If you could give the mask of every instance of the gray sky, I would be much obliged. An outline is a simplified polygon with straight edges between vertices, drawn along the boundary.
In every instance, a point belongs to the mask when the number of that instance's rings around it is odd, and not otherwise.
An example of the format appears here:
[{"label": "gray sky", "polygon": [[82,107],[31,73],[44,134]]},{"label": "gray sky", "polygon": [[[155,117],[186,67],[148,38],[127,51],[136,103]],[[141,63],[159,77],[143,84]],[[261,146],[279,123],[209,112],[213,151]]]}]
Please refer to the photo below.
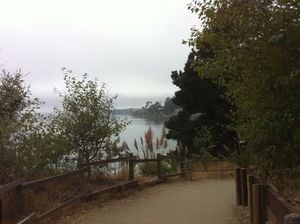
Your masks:
[{"label": "gray sky", "polygon": [[40,98],[46,102],[47,107],[52,107],[57,101],[53,91],[54,87],[63,88],[63,76],[60,68],[66,67],[79,76],[87,72],[91,78],[97,78],[101,82],[107,83],[109,94],[117,94],[119,97],[116,103],[116,108],[133,107],[142,107],[147,100],[161,100],[167,96],[172,96],[176,88],[171,84],[170,74],[172,70],[182,69],[190,49],[180,43],[190,36],[190,28],[200,22],[187,9],[188,0],[70,0],[1,0],[0,25],[0,57],[1,67],[11,71],[21,68],[23,73],[26,73],[26,82],[30,85],[34,96]]}]

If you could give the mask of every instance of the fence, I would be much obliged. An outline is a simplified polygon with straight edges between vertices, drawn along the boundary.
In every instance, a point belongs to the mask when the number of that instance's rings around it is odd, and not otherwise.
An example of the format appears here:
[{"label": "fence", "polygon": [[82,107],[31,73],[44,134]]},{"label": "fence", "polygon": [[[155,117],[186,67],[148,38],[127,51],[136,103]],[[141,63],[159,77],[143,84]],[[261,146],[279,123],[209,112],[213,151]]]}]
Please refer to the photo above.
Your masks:
[{"label": "fence", "polygon": [[151,163],[155,165],[156,174],[156,178],[146,182],[146,184],[155,184],[166,180],[171,177],[182,176],[192,177],[192,173],[199,172],[218,172],[223,179],[225,172],[230,172],[235,170],[230,166],[228,166],[229,161],[223,161],[207,160],[196,163],[185,161],[180,162],[180,169],[172,172],[166,172],[162,164],[168,159],[173,159],[172,155],[165,156],[158,154],[156,158],[146,159],[139,159],[132,155],[134,154],[128,154],[130,156],[103,160],[80,164],[80,169],[59,175],[49,177],[31,181],[26,181],[23,179],[19,179],[15,180],[10,183],[0,187],[0,223],[2,223],[5,218],[3,214],[6,208],[1,201],[4,194],[11,193],[14,203],[14,208],[18,217],[24,217],[24,209],[26,206],[22,199],[22,195],[25,191],[37,189],[44,186],[47,186],[53,183],[63,182],[67,182],[70,177],[77,177],[86,184],[91,181],[91,167],[97,167],[115,163],[127,163],[127,182],[115,184],[114,185],[99,189],[85,190],[72,197],[55,207],[41,213],[35,212],[31,213],[21,220],[17,224],[32,223],[44,219],[52,215],[66,207],[82,200],[90,200],[99,195],[136,186],[143,183],[137,180],[137,177],[135,173],[135,166],[140,163],[147,164]]},{"label": "fence", "polygon": [[[101,166],[118,162],[126,162],[128,165],[128,180],[124,183],[117,184],[97,190],[92,191],[88,190],[80,193],[71,198],[54,208],[40,214],[35,212],[22,219],[18,224],[32,223],[50,216],[62,209],[76,202],[86,199],[92,199],[96,196],[109,192],[120,190],[135,186],[139,183],[137,179],[136,181],[134,169],[135,165],[139,163],[147,163],[151,162],[156,163],[157,175],[157,179],[152,181],[154,183],[160,182],[165,180],[169,177],[184,175],[184,171],[182,172],[168,174],[163,172],[162,167],[162,161],[170,157],[159,155],[158,153],[156,159],[138,159],[130,153],[129,156],[125,157],[91,162],[82,164],[80,164],[80,169],[60,175],[45,178],[26,182],[24,179],[17,179],[6,185],[0,186],[0,223],[3,223],[4,218],[4,210],[7,208],[2,203],[2,199],[3,195],[10,193],[13,199],[15,211],[18,216],[23,216],[25,206],[22,200],[22,193],[27,190],[31,190],[53,183],[66,181],[68,178],[76,176],[85,181],[89,181],[91,177],[90,172],[92,166]],[[88,174],[86,179],[85,173]]]},{"label": "fence", "polygon": [[300,211],[297,210],[291,205],[281,196],[276,188],[271,184],[266,183],[263,179],[257,176],[247,175],[247,168],[236,168],[235,171],[236,195],[236,201],[237,205],[241,205],[249,208],[250,218],[250,223],[257,224],[261,224],[265,223],[272,224],[300,224]]},{"label": "fence", "polygon": [[229,175],[230,177],[233,176],[235,169],[235,163],[229,160],[201,160],[196,162],[188,161],[183,161],[181,164],[181,170],[185,172],[187,174],[192,175],[193,173],[197,173],[202,177],[204,177],[199,174],[206,174],[205,178],[210,176],[210,175],[215,178],[217,176],[216,175],[222,179],[227,175],[228,176]]}]

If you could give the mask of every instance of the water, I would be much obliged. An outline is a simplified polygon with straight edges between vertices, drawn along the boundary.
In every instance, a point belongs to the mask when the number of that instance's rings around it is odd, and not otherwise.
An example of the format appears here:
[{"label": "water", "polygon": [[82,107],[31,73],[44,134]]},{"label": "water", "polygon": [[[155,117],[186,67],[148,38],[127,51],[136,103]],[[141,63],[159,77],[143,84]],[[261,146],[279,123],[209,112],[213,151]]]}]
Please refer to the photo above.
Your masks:
[{"label": "water", "polygon": [[[141,146],[141,136],[144,140],[145,131],[146,132],[150,126],[151,128],[154,136],[153,141],[154,146],[155,144],[156,139],[161,137],[162,131],[164,125],[164,121],[162,120],[150,120],[143,118],[139,118],[128,115],[115,115],[117,118],[126,120],[131,121],[131,125],[130,123],[126,128],[120,135],[120,140],[121,144],[124,140],[128,145],[131,152],[136,152],[135,148],[134,147],[134,140],[135,138],[139,146]],[[174,140],[168,139],[167,142],[168,146],[166,151],[173,150],[175,149],[176,145],[176,141]]]}]

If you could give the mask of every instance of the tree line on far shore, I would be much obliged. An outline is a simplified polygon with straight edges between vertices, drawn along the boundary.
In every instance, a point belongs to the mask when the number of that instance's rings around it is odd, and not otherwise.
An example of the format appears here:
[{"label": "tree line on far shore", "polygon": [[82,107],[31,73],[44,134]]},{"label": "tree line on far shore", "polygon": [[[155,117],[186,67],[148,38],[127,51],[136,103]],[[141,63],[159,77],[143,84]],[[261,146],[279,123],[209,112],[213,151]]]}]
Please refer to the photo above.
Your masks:
[{"label": "tree line on far shore", "polygon": [[165,120],[171,116],[172,114],[176,113],[180,110],[179,106],[175,105],[170,97],[167,97],[164,101],[163,103],[158,101],[153,102],[151,101],[147,101],[143,107],[139,108],[116,109],[115,108],[114,113],[114,114],[125,115],[129,115],[137,117],[141,117],[146,119],[155,120]]}]

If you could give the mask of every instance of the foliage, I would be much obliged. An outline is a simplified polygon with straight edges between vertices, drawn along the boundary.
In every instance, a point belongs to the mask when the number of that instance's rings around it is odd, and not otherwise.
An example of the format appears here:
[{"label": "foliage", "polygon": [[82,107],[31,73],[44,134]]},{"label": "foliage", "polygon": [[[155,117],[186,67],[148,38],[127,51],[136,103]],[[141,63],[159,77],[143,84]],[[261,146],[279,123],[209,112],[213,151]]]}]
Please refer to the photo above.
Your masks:
[{"label": "foliage", "polygon": [[[173,138],[179,140],[183,146],[183,148],[187,147],[189,156],[193,153],[200,153],[208,147],[211,148],[210,153],[217,157],[228,156],[233,149],[235,149],[237,141],[235,131],[232,130],[233,121],[232,114],[235,108],[229,100],[225,97],[226,89],[222,86],[208,78],[205,73],[201,73],[195,69],[194,63],[200,58],[206,59],[210,56],[204,55],[206,56],[201,55],[201,50],[191,52],[183,71],[174,71],[171,76],[174,84],[180,88],[180,90],[176,92],[172,101],[183,109],[178,114],[170,118],[166,123],[166,127],[170,130],[168,134],[168,138]],[[227,150],[229,147],[230,151]],[[204,48],[203,50],[208,50]]]},{"label": "foliage", "polygon": [[201,150],[201,152],[197,154],[192,154],[191,157],[191,161],[196,162],[202,161],[200,162],[211,161],[216,160],[217,162],[217,159],[210,154],[207,150]]},{"label": "foliage", "polygon": [[168,97],[167,97],[164,102],[163,109],[164,114],[169,115],[170,115],[176,111],[176,110],[180,108],[174,104],[172,98]]},{"label": "foliage", "polygon": [[[176,173],[178,168],[178,163],[176,160],[172,159],[164,159],[161,163],[161,170],[162,174],[165,174]],[[157,175],[157,163],[155,162],[145,162],[147,163],[143,163],[139,164],[139,168],[142,175],[145,176],[152,176]]]},{"label": "foliage", "polygon": [[100,159],[104,157],[112,157],[121,153],[121,149],[116,147],[115,148],[119,133],[123,130],[127,123],[122,120],[118,120],[112,117],[113,102],[115,98],[107,96],[105,92],[105,84],[99,85],[97,81],[88,80],[87,74],[83,75],[82,80],[78,80],[72,76],[71,71],[63,70],[66,92],[57,92],[62,99],[62,109],[57,108],[54,110],[54,114],[51,118],[51,122],[48,130],[52,135],[54,141],[65,148],[70,158],[75,157],[78,163],[84,162],[88,162],[95,159]]},{"label": "foliage", "polygon": [[160,120],[164,119],[168,117],[172,114],[176,112],[177,108],[178,110],[180,108],[173,103],[171,98],[167,97],[162,105],[159,101],[157,101],[154,103],[151,102],[153,101],[147,101],[145,105],[141,108],[140,109],[136,109],[132,114],[135,116],[140,117],[144,117],[148,119],[155,120]]},{"label": "foliage", "polygon": [[137,152],[137,156],[140,157],[142,156],[145,159],[152,159],[156,158],[157,153],[163,154],[167,153],[165,151],[168,145],[166,137],[166,130],[164,126],[163,125],[160,138],[157,138],[154,143],[154,134],[152,129],[150,126],[148,129],[144,134],[144,138],[140,137],[140,144],[138,144],[138,140],[134,139],[134,147]]},{"label": "foliage", "polygon": [[253,155],[255,160],[262,169],[289,168],[297,166],[300,162],[299,157],[300,133],[299,129],[300,97],[299,87],[300,83],[300,6],[298,1],[292,0],[279,1],[275,0],[264,1],[246,0],[248,1],[234,0],[200,1],[194,0],[190,7],[192,11],[197,13],[203,24],[203,30],[194,32],[190,43],[201,53],[208,52],[202,50],[204,45],[214,53],[205,60],[198,58],[196,62],[198,73],[207,74],[211,80],[226,87],[229,96],[237,107],[237,122],[236,129],[241,139],[246,142],[246,156]]},{"label": "foliage", "polygon": [[161,169],[163,174],[168,174],[177,173],[179,167],[179,163],[176,159],[171,157],[172,158],[164,159],[161,165]]},{"label": "foliage", "polygon": [[[167,143],[166,134],[166,130],[164,126],[163,125],[160,138],[157,138],[154,142],[154,134],[151,127],[150,126],[144,135],[144,140],[141,136],[140,143],[139,145],[136,139],[134,139],[134,147],[137,152],[137,158],[149,159],[153,159],[157,158],[157,154],[160,153],[161,155],[166,154],[166,150],[168,145]],[[142,163],[138,164],[139,168],[141,172],[144,176],[155,175],[156,175],[157,171],[156,163],[152,162],[144,162],[146,163]],[[171,170],[173,166],[173,163],[169,162],[170,163],[166,163],[165,162],[161,169]]]},{"label": "foliage", "polygon": [[144,176],[153,176],[157,175],[157,166],[156,162],[147,162],[139,164],[138,169],[139,167],[140,173]]},{"label": "foliage", "polygon": [[252,162],[251,158],[255,158],[254,157],[251,151],[247,149],[248,148],[244,145],[240,145],[238,149],[239,150],[234,151],[229,158],[230,160],[239,165],[242,167],[248,167],[252,163],[253,165],[253,160]]},{"label": "foliage", "polygon": [[35,155],[38,148],[38,143],[34,141],[40,132],[43,126],[43,123],[39,115],[34,111],[39,108],[40,102],[38,99],[31,99],[31,93],[28,87],[24,84],[23,77],[20,71],[12,74],[3,70],[0,79],[0,102],[1,106],[0,111],[0,168],[0,182],[5,182],[10,174],[12,174],[20,176],[29,171],[34,163],[36,162]]}]

